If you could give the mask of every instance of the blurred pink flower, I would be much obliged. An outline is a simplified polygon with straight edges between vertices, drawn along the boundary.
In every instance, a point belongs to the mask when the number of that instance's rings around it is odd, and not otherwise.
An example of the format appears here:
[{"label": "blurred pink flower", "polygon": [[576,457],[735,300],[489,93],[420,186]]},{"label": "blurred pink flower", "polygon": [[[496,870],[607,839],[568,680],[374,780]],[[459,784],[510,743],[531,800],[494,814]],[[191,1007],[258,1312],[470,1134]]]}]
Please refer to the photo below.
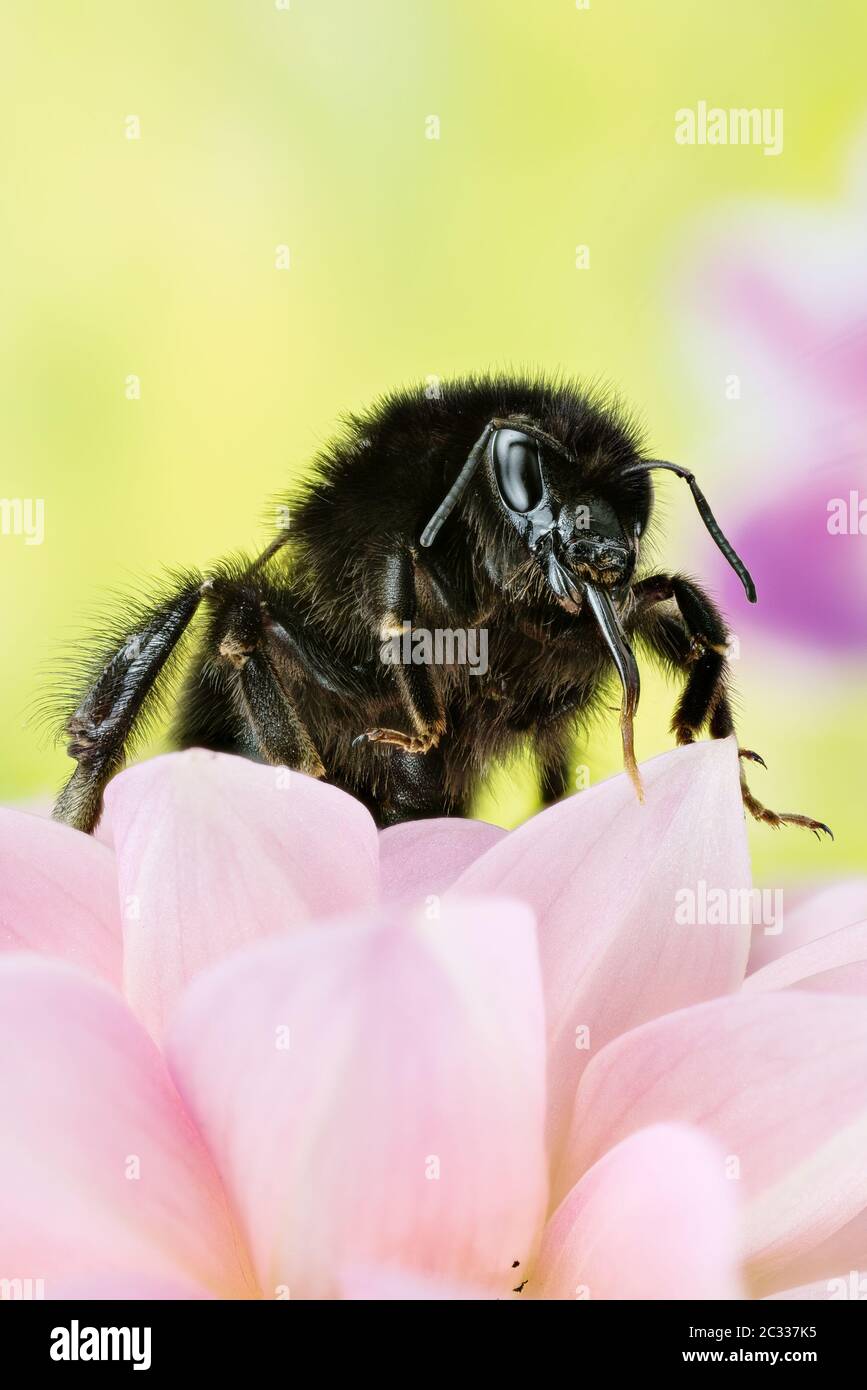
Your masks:
[{"label": "blurred pink flower", "polygon": [[[757,608],[738,621],[766,624],[786,637],[861,656],[867,643],[867,262],[867,138],[854,148],[849,186],[843,199],[827,204],[766,203],[717,212],[691,270],[679,280],[688,316],[688,364],[708,393],[707,405],[717,408],[718,436],[711,432],[705,449],[718,460],[717,498],[730,482],[737,494],[719,508],[728,515],[731,539],[753,573],[760,599]],[[718,557],[712,557],[715,581],[732,612],[743,608],[738,582]]]},{"label": "blurred pink flower", "polygon": [[855,886],[825,898],[821,917],[802,904],[792,953],[779,950],[788,930],[757,928],[758,969],[742,986],[752,932],[736,913],[701,911],[682,925],[676,907],[684,892],[738,894],[751,885],[733,742],[681,748],[645,765],[646,805],[641,807],[622,776],[573,797],[510,833],[468,820],[416,823],[377,833],[365,809],[341,792],[300,775],[202,751],[168,755],[126,771],[110,785],[104,843],[16,811],[0,811],[0,1114],[0,1277],[44,1279],[47,1297],[495,1298],[696,1298],[757,1296],[843,1275],[867,1261],[867,1014],[864,1004],[867,892]]}]

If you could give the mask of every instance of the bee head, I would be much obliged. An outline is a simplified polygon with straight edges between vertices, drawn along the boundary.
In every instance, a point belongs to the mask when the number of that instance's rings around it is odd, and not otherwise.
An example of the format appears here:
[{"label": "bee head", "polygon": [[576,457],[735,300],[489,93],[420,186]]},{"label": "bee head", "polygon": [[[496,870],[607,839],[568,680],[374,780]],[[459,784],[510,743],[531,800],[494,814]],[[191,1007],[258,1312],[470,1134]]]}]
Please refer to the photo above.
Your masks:
[{"label": "bee head", "polygon": [[490,482],[500,508],[532,554],[537,557],[557,600],[570,610],[580,606],[565,584],[566,578],[575,583],[590,582],[616,589],[627,583],[636,565],[637,539],[647,515],[639,518],[627,488],[616,506],[607,498],[583,487],[577,465],[555,443],[534,429],[504,424],[492,430],[486,451]]},{"label": "bee head", "polygon": [[534,422],[516,417],[491,419],[474,446],[459,475],[420,537],[422,547],[430,546],[483,463],[498,507],[532,555],[539,559],[555,597],[568,609],[580,609],[580,584],[599,586],[614,593],[630,582],[637,561],[640,538],[648,521],[652,497],[649,476],[652,469],[667,469],[687,481],[707,530],[743,583],[749,602],[756,602],[755,587],[749,573],[720,528],[691,471],[663,460],[639,460],[621,466],[599,487],[587,483],[580,466],[564,446]]},{"label": "bee head", "polygon": [[755,601],[755,589],[750,575],[721,530],[691,472],[662,460],[637,460],[619,468],[616,481],[617,497],[610,495],[613,482],[608,478],[608,496],[588,487],[584,473],[563,445],[532,421],[517,417],[492,419],[481,434],[452,487],[421,535],[421,546],[430,546],[483,463],[489,485],[504,516],[541,568],[553,597],[564,609],[577,615],[585,609],[594,621],[620,676],[624,694],[623,717],[628,724],[637,706],[640,686],[637,664],[622,622],[621,603],[636,566],[640,537],[648,520],[651,497],[649,471],[654,468],[670,469],[688,482],[701,517],[715,542],[740,577],[750,601]]}]

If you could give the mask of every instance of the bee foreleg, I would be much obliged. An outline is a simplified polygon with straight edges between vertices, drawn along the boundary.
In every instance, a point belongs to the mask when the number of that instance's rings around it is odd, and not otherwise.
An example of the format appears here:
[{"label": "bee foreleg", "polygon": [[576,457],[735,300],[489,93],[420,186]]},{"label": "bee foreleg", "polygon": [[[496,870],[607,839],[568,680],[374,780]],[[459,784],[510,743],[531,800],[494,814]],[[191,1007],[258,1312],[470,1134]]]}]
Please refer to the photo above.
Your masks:
[{"label": "bee foreleg", "polygon": [[[736,732],[726,686],[728,671],[725,655],[729,638],[724,620],[710,598],[693,582],[679,576],[650,576],[633,586],[635,605],[631,619],[634,630],[664,664],[681,672],[688,672],[686,684],[672,721],[672,729],[681,745],[691,743],[706,723],[712,739],[727,738]],[[741,795],[746,810],[756,819],[772,826],[792,824],[831,835],[830,829],[823,823],[802,815],[769,811],[757,800],[747,785],[743,761],[764,762],[750,749],[739,749]],[[654,606],[673,598],[679,610],[678,615],[653,612]]]},{"label": "bee foreleg", "polygon": [[[820,839],[820,832],[826,833],[833,839],[833,833],[827,825],[812,818],[794,813],[777,813],[763,806],[750,790],[743,765],[744,760],[757,762],[764,766],[764,760],[749,749],[738,749],[741,761],[740,772],[740,784],[743,803],[752,818],[776,828],[786,824],[793,824],[809,829]],[[718,702],[711,720],[710,729],[713,738],[724,738],[734,733],[734,722],[727,696],[723,694]]]},{"label": "bee foreleg", "polygon": [[[680,576],[649,576],[635,584],[632,591],[635,603],[630,626],[664,664],[688,676],[673,716],[671,728],[679,744],[691,744],[710,720],[719,701],[724,696],[727,677],[726,653],[729,636],[725,621],[711,599],[693,582]],[[673,599],[679,611],[677,615],[654,611],[657,605]]]},{"label": "bee foreleg", "polygon": [[437,747],[446,727],[443,705],[433,667],[403,659],[402,642],[408,624],[410,629],[416,617],[416,561],[409,551],[397,549],[387,559],[378,600],[382,614],[378,634],[383,645],[381,651],[384,663],[390,668],[404,709],[414,732],[410,733],[388,728],[372,728],[353,739],[353,744],[376,743],[391,745],[413,754],[424,754]]}]

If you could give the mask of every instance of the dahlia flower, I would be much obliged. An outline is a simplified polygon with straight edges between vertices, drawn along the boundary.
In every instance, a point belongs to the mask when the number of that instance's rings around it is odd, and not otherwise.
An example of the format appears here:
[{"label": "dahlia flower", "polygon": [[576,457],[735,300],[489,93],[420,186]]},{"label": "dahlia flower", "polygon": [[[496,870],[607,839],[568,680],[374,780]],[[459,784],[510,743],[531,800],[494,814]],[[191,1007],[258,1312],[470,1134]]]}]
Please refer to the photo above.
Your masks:
[{"label": "dahlia flower", "polygon": [[[110,784],[100,840],[13,810],[0,811],[0,1115],[0,1279],[41,1281],[45,1297],[471,1299],[733,1298],[826,1290],[867,1260],[867,889],[850,883],[769,919],[755,910],[733,742],[681,748],[645,764],[643,807],[622,775],[572,797],[510,832],[465,819],[414,823],[377,832],[367,811],[346,794],[301,775],[199,750],[160,757],[124,772]],[[757,968],[745,977],[753,934]]]},{"label": "dahlia flower", "polygon": [[[747,554],[762,602],[740,621],[771,626],[779,635],[857,658],[863,655],[867,634],[863,537],[867,531],[867,465],[864,452],[867,286],[863,249],[867,227],[867,129],[854,145],[840,195],[827,203],[758,202],[714,209],[713,223],[702,230],[694,265],[677,279],[686,317],[687,363],[708,392],[707,407],[716,409],[719,432],[711,431],[711,451],[720,461],[720,478],[741,479],[730,538],[740,553]],[[712,556],[714,582],[724,604],[741,598],[728,566]],[[793,565],[792,537],[797,537],[797,566]]]}]

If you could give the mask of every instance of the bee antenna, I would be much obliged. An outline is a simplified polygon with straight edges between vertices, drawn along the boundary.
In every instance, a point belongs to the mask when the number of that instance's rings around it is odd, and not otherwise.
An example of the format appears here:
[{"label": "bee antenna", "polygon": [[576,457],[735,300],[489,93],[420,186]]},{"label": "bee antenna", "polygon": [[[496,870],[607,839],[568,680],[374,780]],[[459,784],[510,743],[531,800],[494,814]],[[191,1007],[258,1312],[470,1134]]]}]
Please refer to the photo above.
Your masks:
[{"label": "bee antenna", "polygon": [[490,436],[494,428],[493,421],[485,427],[482,434],[476,442],[454,483],[423,531],[420,540],[420,545],[426,548],[432,545],[441,528],[464,494],[482,459]]},{"label": "bee antenna", "polygon": [[724,534],[713,513],[692,472],[687,469],[673,463],[661,460],[649,460],[624,470],[624,475],[646,472],[656,468],[671,471],[688,483],[701,518],[714,541],[743,584],[749,602],[755,603],[757,596],[754,583],[746,567]]}]

